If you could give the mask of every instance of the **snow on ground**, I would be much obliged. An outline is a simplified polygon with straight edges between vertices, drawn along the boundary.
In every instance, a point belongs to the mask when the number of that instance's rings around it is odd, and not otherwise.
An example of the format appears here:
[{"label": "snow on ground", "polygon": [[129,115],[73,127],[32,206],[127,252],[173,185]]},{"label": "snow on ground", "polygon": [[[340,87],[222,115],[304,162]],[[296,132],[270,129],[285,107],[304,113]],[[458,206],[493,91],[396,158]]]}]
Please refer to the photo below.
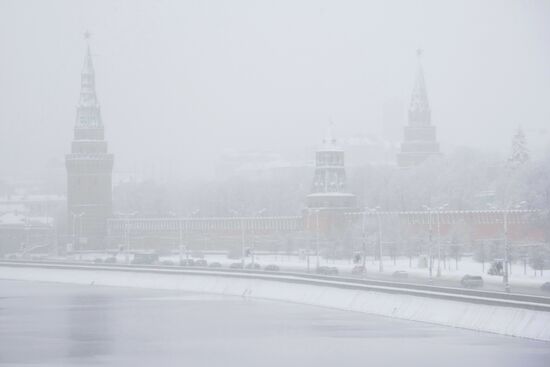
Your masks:
[{"label": "snow on ground", "polygon": [[97,269],[63,269],[16,267],[0,266],[0,279],[10,279],[57,282],[87,285],[100,285],[160,289],[170,289],[194,292],[249,297],[306,304],[404,319],[533,339],[550,341],[550,312],[424,297],[404,294],[393,294],[375,291],[357,290],[335,286],[319,286],[316,280],[311,280],[311,284],[282,282],[265,274],[260,278],[252,274],[242,278],[195,274],[191,276],[180,276],[165,273],[161,270],[156,272],[108,271]]},{"label": "snow on ground", "polygon": [[[458,262],[458,269],[456,262],[451,259],[441,263],[441,275],[439,279],[457,282],[466,274],[482,276],[485,284],[502,285],[503,277],[486,274],[491,264],[485,263],[484,271],[481,263],[476,262],[470,257],[462,257]],[[414,257],[410,263],[409,258],[398,258],[394,261],[388,257],[383,257],[383,272],[379,273],[379,262],[371,257],[366,260],[367,275],[372,277],[385,276],[390,277],[396,271],[406,271],[411,278],[424,279],[429,280],[429,269],[425,267],[418,267],[419,259]],[[297,255],[275,254],[262,254],[254,256],[254,262],[258,264],[263,268],[267,265],[272,264],[279,266],[282,271],[290,271],[303,272],[307,271],[307,260]],[[545,271],[541,276],[540,271],[535,272],[528,264],[525,269],[523,263],[514,263],[510,277],[510,285],[539,288],[543,283],[550,281],[550,271]],[[349,275],[355,264],[350,260],[329,260],[320,257],[319,266],[332,266],[337,267],[341,275]],[[224,267],[228,267],[233,263],[240,263],[241,259],[229,259],[225,253],[206,253],[203,258],[209,263],[218,262]],[[81,261],[93,261],[98,258],[104,260],[113,254],[99,253],[90,253],[74,254],[67,257],[48,258],[53,259],[65,259]],[[180,259],[198,259],[188,255],[171,254],[173,255],[160,256],[160,261],[170,261],[175,264],[179,263]],[[133,254],[119,253],[115,255],[117,263],[130,263],[133,258]],[[310,271],[314,273],[317,261],[315,256],[309,256]],[[437,259],[433,263],[432,276],[436,280],[437,268]],[[252,263],[251,257],[246,257],[245,264]]]},{"label": "snow on ground", "polygon": [[[465,274],[483,276],[486,283],[502,284],[502,276],[487,275],[489,264],[485,263],[485,274],[481,264],[474,261],[468,256],[458,261],[458,270],[454,260],[448,260],[445,267],[441,262],[441,279],[459,281]],[[295,255],[257,255],[254,261],[263,267],[269,264],[277,264],[282,270],[295,271],[307,271],[307,261]],[[389,276],[396,271],[406,271],[410,276],[429,279],[429,269],[418,267],[418,258],[413,258],[411,267],[408,258],[398,258],[395,262],[389,258],[383,258],[383,273]],[[543,283],[550,280],[550,271],[546,271],[541,277],[540,272],[535,275],[533,270],[528,265],[525,275],[523,264],[513,264],[510,279],[511,285],[539,286]],[[338,268],[341,273],[349,273],[355,265],[351,260],[328,260],[320,257],[319,262],[320,266],[333,266]],[[205,259],[209,262],[218,262],[227,267],[232,263],[241,261],[238,259],[229,259],[224,255],[206,255]],[[366,262],[367,274],[379,274],[379,261],[369,257]],[[313,272],[316,267],[316,256],[310,256],[310,268]],[[161,260],[179,261],[179,255],[161,257]],[[436,277],[437,267],[437,261],[435,259],[432,272],[434,278]],[[251,262],[250,256],[245,262],[247,264]]]}]

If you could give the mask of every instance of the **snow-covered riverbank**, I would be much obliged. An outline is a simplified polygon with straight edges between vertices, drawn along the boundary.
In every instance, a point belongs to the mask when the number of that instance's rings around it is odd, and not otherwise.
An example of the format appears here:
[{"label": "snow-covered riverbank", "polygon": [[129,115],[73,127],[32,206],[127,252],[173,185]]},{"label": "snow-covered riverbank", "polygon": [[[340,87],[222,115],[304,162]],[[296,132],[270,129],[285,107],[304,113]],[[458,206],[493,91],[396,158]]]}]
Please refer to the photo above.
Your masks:
[{"label": "snow-covered riverbank", "polygon": [[99,285],[177,290],[268,299],[319,306],[437,324],[505,335],[550,341],[550,312],[540,311],[414,296],[316,285],[281,282],[275,279],[241,278],[218,276],[205,276],[193,274],[181,274],[145,273],[126,271],[111,271],[96,269],[55,269],[0,266],[0,279],[11,279],[56,282],[89,285]]}]

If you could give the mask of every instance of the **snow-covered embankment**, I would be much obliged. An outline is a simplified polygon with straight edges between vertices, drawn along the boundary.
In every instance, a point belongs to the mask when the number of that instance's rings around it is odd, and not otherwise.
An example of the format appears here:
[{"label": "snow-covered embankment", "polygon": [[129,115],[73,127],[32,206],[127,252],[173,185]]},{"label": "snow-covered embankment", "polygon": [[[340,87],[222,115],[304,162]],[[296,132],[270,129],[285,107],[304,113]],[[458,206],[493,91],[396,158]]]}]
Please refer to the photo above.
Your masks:
[{"label": "snow-covered embankment", "polygon": [[312,281],[310,285],[306,282],[291,283],[265,277],[226,277],[222,275],[180,274],[157,272],[141,272],[92,269],[55,269],[32,267],[18,267],[0,266],[0,279],[10,279],[130,287],[178,290],[267,299],[319,306],[437,324],[505,335],[550,341],[550,312],[469,302],[440,299],[410,295],[361,290],[319,285]]}]

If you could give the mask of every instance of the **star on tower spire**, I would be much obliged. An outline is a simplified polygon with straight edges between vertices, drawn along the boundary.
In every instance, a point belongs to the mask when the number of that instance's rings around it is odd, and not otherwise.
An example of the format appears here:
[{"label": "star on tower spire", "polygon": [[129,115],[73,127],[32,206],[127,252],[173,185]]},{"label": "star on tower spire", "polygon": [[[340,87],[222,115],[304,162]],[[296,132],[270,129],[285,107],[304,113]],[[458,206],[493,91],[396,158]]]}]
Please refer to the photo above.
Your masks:
[{"label": "star on tower spire", "polygon": [[428,98],[424,77],[423,67],[421,61],[423,50],[420,48],[416,50],[417,55],[418,65],[417,72],[413,88],[409,110],[409,123],[414,126],[429,126],[431,121],[431,113]]}]

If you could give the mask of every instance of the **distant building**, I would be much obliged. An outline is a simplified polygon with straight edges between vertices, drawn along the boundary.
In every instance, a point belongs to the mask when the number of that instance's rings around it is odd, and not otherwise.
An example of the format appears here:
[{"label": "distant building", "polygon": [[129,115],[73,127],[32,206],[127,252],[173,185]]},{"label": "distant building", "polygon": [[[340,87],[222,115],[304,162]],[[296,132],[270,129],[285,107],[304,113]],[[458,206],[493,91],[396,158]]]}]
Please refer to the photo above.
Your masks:
[{"label": "distant building", "polygon": [[29,251],[33,249],[53,249],[49,245],[54,244],[56,240],[55,223],[65,204],[65,198],[58,195],[12,195],[8,196],[0,197],[0,255],[9,253]]},{"label": "distant building", "polygon": [[397,157],[397,162],[400,167],[408,167],[418,165],[430,157],[440,155],[440,150],[439,145],[436,139],[436,127],[431,124],[431,114],[424,77],[423,69],[420,60],[421,50],[418,50],[418,69],[413,89],[408,115],[408,124],[404,129],[404,140],[401,145],[401,150]]},{"label": "distant building", "polygon": [[336,140],[333,138],[331,129],[329,129],[321,147],[316,151],[315,170],[311,192],[307,197],[307,208],[321,208],[325,209],[350,208],[355,206],[355,195],[351,194],[346,191],[346,176],[344,162],[344,150],[336,145]]},{"label": "distant building", "polygon": [[102,247],[106,244],[106,219],[112,215],[112,181],[113,155],[107,152],[107,143],[104,138],[104,128],[101,118],[100,108],[95,89],[95,77],[89,42],[81,75],[81,89],[72,144],[71,153],[66,155],[67,184],[68,226],[69,235],[74,239],[74,249],[86,249]]}]

